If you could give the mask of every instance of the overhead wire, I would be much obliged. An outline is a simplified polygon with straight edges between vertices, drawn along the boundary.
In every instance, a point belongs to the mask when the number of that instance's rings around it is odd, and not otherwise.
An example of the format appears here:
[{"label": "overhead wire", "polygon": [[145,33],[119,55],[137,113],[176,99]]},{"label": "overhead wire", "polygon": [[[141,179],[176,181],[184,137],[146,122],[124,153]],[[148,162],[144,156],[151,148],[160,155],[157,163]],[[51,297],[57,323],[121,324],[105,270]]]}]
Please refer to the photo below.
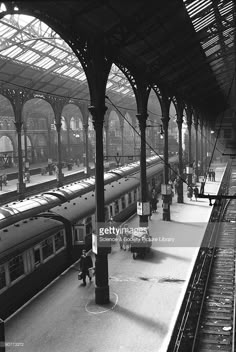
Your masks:
[{"label": "overhead wire", "polygon": [[188,182],[173,168],[170,164],[165,162],[164,158],[146,141],[146,138],[143,138],[137,129],[129,122],[116,105],[112,102],[110,98],[106,95],[106,99],[109,100],[112,105],[126,121],[134,131],[145,143],[154,153],[157,156],[162,160],[163,164],[165,164],[175,175],[179,177],[180,180],[184,183],[188,185]]}]

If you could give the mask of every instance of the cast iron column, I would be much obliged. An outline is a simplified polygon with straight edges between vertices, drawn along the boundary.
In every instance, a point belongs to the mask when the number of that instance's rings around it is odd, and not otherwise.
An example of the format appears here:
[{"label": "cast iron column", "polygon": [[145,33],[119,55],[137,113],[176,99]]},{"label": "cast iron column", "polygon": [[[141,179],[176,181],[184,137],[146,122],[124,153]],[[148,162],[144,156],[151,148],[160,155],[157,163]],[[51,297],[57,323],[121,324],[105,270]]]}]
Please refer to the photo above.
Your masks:
[{"label": "cast iron column", "polygon": [[63,181],[62,164],[62,159],[61,142],[61,129],[62,123],[60,122],[56,122],[55,124],[57,132],[57,148],[58,170],[58,187],[64,186],[63,185]]},{"label": "cast iron column", "polygon": [[70,160],[71,150],[70,135],[70,133],[71,129],[69,123],[67,126],[67,157],[68,161]]},{"label": "cast iron column", "polygon": [[[148,201],[147,192],[147,187],[146,166],[146,120],[148,115],[145,113],[139,113],[136,115],[138,119],[141,137],[140,159],[140,203],[144,203]],[[139,221],[140,227],[147,227],[148,225],[148,215],[140,215]]]},{"label": "cast iron column", "polygon": [[88,141],[88,123],[84,123],[83,126],[84,136],[83,141],[84,139],[84,155],[85,153],[84,162],[84,166],[86,167],[87,173],[88,178],[90,175],[89,156],[89,150],[88,146],[89,148]]},{"label": "cast iron column", "polygon": [[108,157],[109,153],[109,127],[108,123],[104,125],[106,137],[106,141],[105,152]]},{"label": "cast iron column", "polygon": [[4,321],[0,318],[0,352],[5,352],[6,348],[5,350],[5,325]]},{"label": "cast iron column", "polygon": [[198,170],[198,161],[199,157],[198,148],[198,116],[196,112],[194,115],[195,137],[195,140],[196,138],[195,143],[195,168],[196,182],[198,182],[199,171]]},{"label": "cast iron column", "polygon": [[[191,135],[192,117],[192,113],[190,109],[187,109],[187,123],[189,139],[188,152],[188,166],[192,168],[192,140]],[[188,178],[187,181],[188,185],[192,185],[192,173],[188,174]]]},{"label": "cast iron column", "polygon": [[124,165],[124,159],[125,161],[124,154],[124,123],[120,125],[121,131],[121,156],[122,154],[121,161],[121,165]]},{"label": "cast iron column", "polygon": [[179,112],[177,112],[177,116],[178,134],[178,141],[179,145],[178,149],[179,161],[179,179],[178,184],[177,201],[178,203],[182,203],[184,202],[183,197],[183,158],[182,139],[182,133],[183,115],[182,117],[183,112],[182,110]]},{"label": "cast iron column", "polygon": [[203,176],[204,174],[204,170],[203,157],[204,153],[203,148],[203,119],[201,116],[200,121],[200,175]]},{"label": "cast iron column", "polygon": [[[91,105],[88,109],[93,117],[93,123],[95,131],[96,142],[95,171],[95,190],[96,212],[96,228],[99,232],[99,226],[104,224],[105,220],[104,207],[104,174],[103,151],[103,131],[104,115],[107,109],[105,106],[96,107]],[[95,268],[96,272],[96,277],[95,281],[96,285],[95,290],[95,302],[98,304],[105,304],[110,302],[109,293],[109,288],[108,281],[109,283],[108,268],[108,255],[104,250],[104,254],[99,252],[96,256]]]},{"label": "cast iron column", "polygon": [[23,165],[22,148],[22,143],[21,138],[22,132],[21,134],[23,122],[19,121],[17,121],[14,123],[16,128],[17,133],[18,149],[18,178],[17,191],[19,195],[19,199],[22,200],[24,199],[25,195],[24,196],[25,190],[25,186],[24,179],[23,175],[24,175]]},{"label": "cast iron column", "polygon": [[[162,122],[164,135],[164,175],[163,173],[164,182],[162,182],[166,185],[168,185],[169,177],[169,166],[168,147],[168,131],[169,117],[167,113],[164,113],[162,118]],[[164,194],[162,195],[163,201],[163,220],[165,221],[169,221],[171,220],[170,215],[170,197],[171,195]]]},{"label": "cast iron column", "polygon": [[27,146],[27,127],[24,123],[23,127],[24,133],[24,146],[25,162],[25,171],[28,171],[28,166],[27,168],[28,163]]}]

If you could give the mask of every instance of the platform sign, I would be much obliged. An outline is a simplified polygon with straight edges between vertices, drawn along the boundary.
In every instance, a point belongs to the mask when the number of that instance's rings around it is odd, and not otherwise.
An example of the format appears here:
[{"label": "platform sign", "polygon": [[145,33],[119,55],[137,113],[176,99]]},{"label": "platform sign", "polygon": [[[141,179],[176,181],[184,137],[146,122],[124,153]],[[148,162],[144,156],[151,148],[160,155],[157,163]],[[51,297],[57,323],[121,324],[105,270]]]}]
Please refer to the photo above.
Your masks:
[{"label": "platform sign", "polygon": [[167,184],[162,184],[161,187],[161,194],[164,195],[171,195],[172,193],[172,189],[171,185]]},{"label": "platform sign", "polygon": [[189,166],[186,166],[186,174],[190,174],[189,175],[193,173],[193,168]]},{"label": "platform sign", "polygon": [[92,234],[92,250],[94,254],[98,254],[97,238],[97,235],[93,233]]},{"label": "platform sign", "polygon": [[137,215],[149,215],[150,213],[150,203],[148,202],[137,202]]},{"label": "platform sign", "polygon": [[142,215],[142,202],[137,202],[137,213],[138,215]]}]

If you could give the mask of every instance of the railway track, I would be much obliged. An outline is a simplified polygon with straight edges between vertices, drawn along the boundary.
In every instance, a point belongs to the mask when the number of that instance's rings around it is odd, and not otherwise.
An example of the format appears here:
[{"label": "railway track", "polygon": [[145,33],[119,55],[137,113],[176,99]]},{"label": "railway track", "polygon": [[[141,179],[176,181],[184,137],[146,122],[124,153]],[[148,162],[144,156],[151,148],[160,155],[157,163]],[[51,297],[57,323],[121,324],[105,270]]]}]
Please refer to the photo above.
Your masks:
[{"label": "railway track", "polygon": [[[185,297],[177,323],[167,352],[201,352],[234,351],[236,346],[235,341],[235,316],[236,312],[235,295],[235,286],[236,282],[235,278],[236,246],[236,199],[231,199],[217,207],[213,214],[207,237],[203,242],[209,244],[200,250],[198,257]],[[236,194],[236,163],[231,169],[227,179],[228,189],[228,194]]]}]

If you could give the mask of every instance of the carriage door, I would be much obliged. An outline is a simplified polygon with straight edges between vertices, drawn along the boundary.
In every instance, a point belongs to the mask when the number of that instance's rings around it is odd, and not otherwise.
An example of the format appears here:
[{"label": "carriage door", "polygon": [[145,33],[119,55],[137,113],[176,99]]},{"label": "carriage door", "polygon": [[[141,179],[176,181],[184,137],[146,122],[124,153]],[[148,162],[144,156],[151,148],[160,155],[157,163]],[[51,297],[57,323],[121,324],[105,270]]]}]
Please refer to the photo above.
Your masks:
[{"label": "carriage door", "polygon": [[74,244],[77,245],[81,245],[85,244],[85,234],[86,236],[85,229],[85,225],[83,224],[77,224],[75,225],[74,226]]}]

